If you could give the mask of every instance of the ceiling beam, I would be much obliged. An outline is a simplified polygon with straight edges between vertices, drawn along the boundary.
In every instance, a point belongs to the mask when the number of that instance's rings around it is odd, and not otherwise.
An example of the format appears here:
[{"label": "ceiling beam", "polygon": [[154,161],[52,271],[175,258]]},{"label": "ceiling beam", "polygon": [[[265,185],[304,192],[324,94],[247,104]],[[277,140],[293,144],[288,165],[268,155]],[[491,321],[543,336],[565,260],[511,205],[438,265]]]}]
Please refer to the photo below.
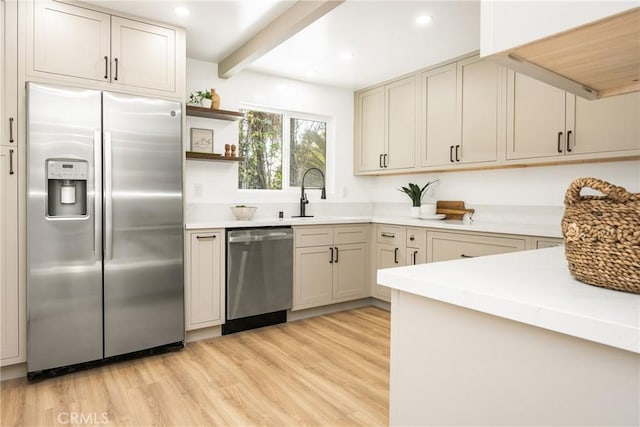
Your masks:
[{"label": "ceiling beam", "polygon": [[344,2],[346,0],[299,0],[282,14],[276,18],[240,47],[218,63],[218,74],[220,78],[227,78],[247,67],[259,58]]}]

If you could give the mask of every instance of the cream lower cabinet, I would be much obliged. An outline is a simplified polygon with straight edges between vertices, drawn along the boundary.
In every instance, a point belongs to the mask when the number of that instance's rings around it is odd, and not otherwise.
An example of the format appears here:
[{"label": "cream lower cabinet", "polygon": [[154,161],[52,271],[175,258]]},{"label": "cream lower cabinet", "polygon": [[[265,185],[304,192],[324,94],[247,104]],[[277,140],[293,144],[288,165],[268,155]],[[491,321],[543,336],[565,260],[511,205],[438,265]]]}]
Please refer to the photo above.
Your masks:
[{"label": "cream lower cabinet", "polygon": [[508,237],[501,237],[467,233],[429,231],[427,234],[427,262],[434,262],[477,257],[525,250],[527,246],[527,242],[526,238]]},{"label": "cream lower cabinet", "polygon": [[40,77],[76,81],[84,84],[88,81],[108,83],[123,90],[134,88],[145,91],[181,95],[182,89],[178,83],[179,69],[184,62],[181,58],[183,37],[183,30],[148,23],[112,15],[84,7],[45,0],[38,0],[28,4],[27,55],[27,74]]},{"label": "cream lower cabinet", "polygon": [[358,225],[346,226],[296,227],[294,231],[295,247],[293,295],[293,305],[292,310],[297,310],[367,297],[369,293],[369,289],[367,285],[368,248],[367,237],[367,225]]},{"label": "cream lower cabinet", "polygon": [[9,365],[26,361],[26,319],[25,290],[20,287],[18,264],[19,245],[18,238],[18,178],[16,148],[7,146],[0,146],[0,366]]},{"label": "cream lower cabinet", "polygon": [[220,229],[202,229],[185,232],[185,311],[186,329],[191,330],[224,324],[225,314],[224,308],[225,294],[224,277],[225,279],[224,230]]},{"label": "cream lower cabinet", "polygon": [[423,228],[406,228],[406,265],[414,265],[426,263],[426,230]]},{"label": "cream lower cabinet", "polygon": [[377,270],[379,269],[402,266],[406,265],[406,232],[405,227],[389,225],[375,225],[375,243],[373,276],[371,293],[373,297],[386,301],[390,301],[390,288],[377,284]]}]

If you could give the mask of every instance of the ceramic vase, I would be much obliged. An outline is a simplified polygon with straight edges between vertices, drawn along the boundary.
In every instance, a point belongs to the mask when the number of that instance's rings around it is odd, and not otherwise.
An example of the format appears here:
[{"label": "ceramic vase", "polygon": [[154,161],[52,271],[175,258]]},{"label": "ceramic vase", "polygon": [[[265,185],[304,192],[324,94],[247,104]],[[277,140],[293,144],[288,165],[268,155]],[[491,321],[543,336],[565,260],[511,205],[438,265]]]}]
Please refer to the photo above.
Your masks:
[{"label": "ceramic vase", "polygon": [[421,214],[421,207],[419,206],[412,206],[410,212],[410,216],[413,218],[419,218]]}]

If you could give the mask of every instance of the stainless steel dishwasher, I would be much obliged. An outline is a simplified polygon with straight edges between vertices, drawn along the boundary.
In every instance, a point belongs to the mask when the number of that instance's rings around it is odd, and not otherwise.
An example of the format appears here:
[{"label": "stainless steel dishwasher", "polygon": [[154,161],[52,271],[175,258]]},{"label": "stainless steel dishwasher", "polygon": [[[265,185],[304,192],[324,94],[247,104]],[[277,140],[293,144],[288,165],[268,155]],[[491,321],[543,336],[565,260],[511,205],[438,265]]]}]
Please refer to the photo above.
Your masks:
[{"label": "stainless steel dishwasher", "polygon": [[292,307],[293,267],[293,232],[291,227],[267,227],[257,228],[227,229],[226,236],[227,247],[226,290],[226,321],[222,328],[222,335],[249,329],[286,322],[286,311]]}]

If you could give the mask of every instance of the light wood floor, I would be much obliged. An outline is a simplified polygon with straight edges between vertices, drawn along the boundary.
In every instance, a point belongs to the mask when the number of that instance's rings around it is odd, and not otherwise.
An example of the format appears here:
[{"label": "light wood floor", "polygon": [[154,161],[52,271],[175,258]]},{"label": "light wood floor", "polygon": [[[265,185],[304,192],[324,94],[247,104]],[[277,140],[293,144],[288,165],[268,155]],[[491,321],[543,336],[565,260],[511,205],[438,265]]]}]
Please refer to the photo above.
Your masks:
[{"label": "light wood floor", "polygon": [[126,425],[211,426],[386,425],[388,421],[389,337],[389,313],[373,307],[367,307],[187,344],[185,350],[105,366],[32,383],[22,379],[2,382],[0,393],[0,426],[30,426],[100,424],[109,426]]}]

